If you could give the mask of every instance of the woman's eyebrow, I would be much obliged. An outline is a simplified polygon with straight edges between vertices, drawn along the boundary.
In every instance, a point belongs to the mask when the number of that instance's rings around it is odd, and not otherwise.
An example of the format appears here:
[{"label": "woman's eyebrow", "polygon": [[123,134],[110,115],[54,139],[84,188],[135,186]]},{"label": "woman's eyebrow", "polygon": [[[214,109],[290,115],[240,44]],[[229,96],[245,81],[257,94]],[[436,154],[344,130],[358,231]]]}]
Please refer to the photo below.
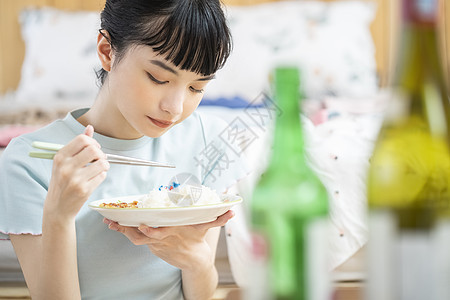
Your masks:
[{"label": "woman's eyebrow", "polygon": [[196,81],[207,81],[211,80],[215,78],[215,77],[214,73],[213,75],[208,76],[197,79]]},{"label": "woman's eyebrow", "polygon": [[164,63],[158,60],[150,60],[151,63],[164,69],[176,75],[178,75],[178,72]]},{"label": "woman's eyebrow", "polygon": [[[150,60],[151,63],[164,69],[176,75],[178,75],[178,73],[177,71],[166,64],[165,63],[158,60]],[[215,78],[215,74],[207,76],[203,77],[202,77],[196,80],[197,81],[207,81],[211,80]]]}]

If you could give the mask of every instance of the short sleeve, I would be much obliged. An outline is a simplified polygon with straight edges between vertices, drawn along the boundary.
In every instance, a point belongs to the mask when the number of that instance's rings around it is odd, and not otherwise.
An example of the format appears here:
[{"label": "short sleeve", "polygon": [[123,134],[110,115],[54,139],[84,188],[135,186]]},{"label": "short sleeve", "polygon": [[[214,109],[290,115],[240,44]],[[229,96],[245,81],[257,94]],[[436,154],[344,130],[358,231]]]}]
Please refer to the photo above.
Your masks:
[{"label": "short sleeve", "polygon": [[216,190],[218,193],[222,193],[249,174],[245,158],[243,144],[248,138],[248,133],[239,128],[233,127],[233,124],[228,124],[222,119],[215,117],[202,115],[200,119],[204,136],[204,146],[196,157],[197,162],[202,168],[202,184]]},{"label": "short sleeve", "polygon": [[12,140],[0,157],[0,238],[5,239],[10,234],[31,234],[38,235],[42,233],[42,225],[43,205],[47,194],[48,184],[51,172],[51,161],[38,159],[29,157],[28,153],[31,149],[31,143],[23,138],[21,137]]}]

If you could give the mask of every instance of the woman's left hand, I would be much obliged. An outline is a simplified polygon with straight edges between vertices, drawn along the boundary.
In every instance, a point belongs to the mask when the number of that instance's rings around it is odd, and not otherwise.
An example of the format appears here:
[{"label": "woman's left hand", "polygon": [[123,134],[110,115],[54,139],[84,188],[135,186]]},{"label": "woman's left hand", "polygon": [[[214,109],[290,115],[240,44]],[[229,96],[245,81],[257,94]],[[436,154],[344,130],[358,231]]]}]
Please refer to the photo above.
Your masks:
[{"label": "woman's left hand", "polygon": [[122,226],[117,223],[104,218],[104,223],[108,224],[109,229],[123,233],[134,245],[148,245],[149,249],[156,255],[168,263],[182,270],[187,270],[194,267],[199,264],[210,263],[214,263],[210,260],[215,256],[205,237],[210,228],[223,226],[234,216],[234,212],[230,210],[212,222],[194,225],[163,227],[156,228],[142,225],[137,228]]}]

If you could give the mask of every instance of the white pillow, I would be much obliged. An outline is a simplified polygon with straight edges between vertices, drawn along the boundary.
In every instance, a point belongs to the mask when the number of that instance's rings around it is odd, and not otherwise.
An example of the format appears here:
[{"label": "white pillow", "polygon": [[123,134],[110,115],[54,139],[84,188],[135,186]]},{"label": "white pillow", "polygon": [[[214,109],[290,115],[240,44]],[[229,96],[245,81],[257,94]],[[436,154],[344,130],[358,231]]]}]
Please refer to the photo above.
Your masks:
[{"label": "white pillow", "polygon": [[303,85],[306,97],[319,99],[325,96],[364,97],[374,94],[378,89],[376,72],[375,49],[370,29],[370,25],[375,15],[375,4],[358,1],[339,1],[333,2],[309,1],[282,1],[252,6],[231,6],[226,9],[234,44],[234,49],[225,67],[217,73],[216,79],[212,81],[206,90],[205,98],[212,99],[222,97],[228,98],[239,97],[251,102],[268,86],[268,75],[271,69],[278,64],[287,62],[299,66],[303,75]]},{"label": "white pillow", "polygon": [[[323,2],[319,1],[281,1],[271,3],[249,6],[233,6],[225,8],[234,42],[234,49],[225,67],[217,72],[216,79],[212,81],[206,89],[205,100],[226,99],[231,101],[222,101],[219,105],[233,105],[236,99],[250,102],[259,96],[262,90],[268,90],[268,75],[271,69],[280,62],[289,62],[299,66],[303,75],[302,83],[307,98],[321,99],[325,96],[358,97],[372,96],[378,89],[376,73],[375,49],[369,27],[375,13],[375,4],[366,2],[352,1]],[[99,12],[68,12],[50,8],[24,10],[21,15],[22,33],[25,43],[25,55],[20,83],[16,95],[16,100],[36,103],[54,100],[84,100],[93,101],[98,90],[94,70],[101,68],[96,53],[96,38],[100,24]]]},{"label": "white pillow", "polygon": [[20,19],[22,30],[22,34],[25,44],[25,56],[22,68],[21,78],[16,95],[16,100],[31,102],[55,100],[94,99],[98,90],[96,79],[95,70],[101,68],[96,52],[96,39],[100,23],[99,12],[68,12],[50,8],[41,9],[27,9],[21,12]]}]

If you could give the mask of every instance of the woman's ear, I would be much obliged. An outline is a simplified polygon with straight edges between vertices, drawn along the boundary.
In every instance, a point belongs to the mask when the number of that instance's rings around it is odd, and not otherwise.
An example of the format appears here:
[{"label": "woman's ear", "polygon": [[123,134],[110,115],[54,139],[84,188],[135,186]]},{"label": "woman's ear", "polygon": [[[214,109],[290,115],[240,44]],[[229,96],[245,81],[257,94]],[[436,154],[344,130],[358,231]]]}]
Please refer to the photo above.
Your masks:
[{"label": "woman's ear", "polygon": [[100,30],[97,39],[97,53],[100,60],[101,64],[102,67],[105,71],[110,72],[113,58],[112,55],[112,48],[110,42],[109,33],[105,30]]}]

